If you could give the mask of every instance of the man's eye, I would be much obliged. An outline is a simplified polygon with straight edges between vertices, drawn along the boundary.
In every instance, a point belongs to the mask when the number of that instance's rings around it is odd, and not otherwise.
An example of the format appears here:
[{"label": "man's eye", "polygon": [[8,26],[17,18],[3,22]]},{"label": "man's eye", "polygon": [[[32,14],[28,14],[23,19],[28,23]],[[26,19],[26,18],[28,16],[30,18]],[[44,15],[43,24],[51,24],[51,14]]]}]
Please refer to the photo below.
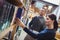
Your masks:
[{"label": "man's eye", "polygon": [[47,20],[49,20],[48,17]]}]

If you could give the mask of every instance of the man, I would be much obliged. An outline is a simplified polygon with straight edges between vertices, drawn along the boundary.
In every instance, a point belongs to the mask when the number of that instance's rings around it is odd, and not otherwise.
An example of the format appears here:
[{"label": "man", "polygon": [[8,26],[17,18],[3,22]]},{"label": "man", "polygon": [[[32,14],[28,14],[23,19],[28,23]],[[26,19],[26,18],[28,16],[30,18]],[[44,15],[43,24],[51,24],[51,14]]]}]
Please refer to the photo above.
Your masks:
[{"label": "man", "polygon": [[[37,31],[39,32],[42,31],[45,27],[45,21],[46,11],[43,9],[41,9],[39,15],[41,16],[38,16],[34,17],[30,23],[29,24],[29,29],[33,29],[31,30],[35,32]],[[25,37],[25,40],[35,40],[35,39],[28,35]]]},{"label": "man", "polygon": [[[29,24],[29,28],[36,31],[40,31],[44,29],[45,27],[44,28],[45,24],[45,14],[46,14],[44,9],[40,10],[40,11],[39,15],[41,16],[38,16],[34,17],[30,23]],[[43,27],[43,25],[44,25],[44,26]]]}]

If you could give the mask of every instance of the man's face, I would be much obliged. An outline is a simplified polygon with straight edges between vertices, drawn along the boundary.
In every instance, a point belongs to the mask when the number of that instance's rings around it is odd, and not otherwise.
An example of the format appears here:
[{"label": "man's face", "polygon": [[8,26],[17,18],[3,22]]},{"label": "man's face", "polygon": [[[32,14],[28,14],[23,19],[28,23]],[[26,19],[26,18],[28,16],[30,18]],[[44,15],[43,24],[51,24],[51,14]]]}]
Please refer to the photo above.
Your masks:
[{"label": "man's face", "polygon": [[45,15],[46,11],[44,9],[40,10],[40,13],[38,13],[42,16]]}]

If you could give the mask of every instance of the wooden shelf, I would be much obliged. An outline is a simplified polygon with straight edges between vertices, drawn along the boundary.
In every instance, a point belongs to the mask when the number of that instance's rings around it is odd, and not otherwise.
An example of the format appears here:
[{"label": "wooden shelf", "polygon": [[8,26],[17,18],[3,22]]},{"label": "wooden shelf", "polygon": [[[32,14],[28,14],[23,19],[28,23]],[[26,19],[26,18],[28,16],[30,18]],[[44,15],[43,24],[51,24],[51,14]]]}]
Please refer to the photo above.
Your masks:
[{"label": "wooden shelf", "polygon": [[56,34],[56,38],[60,40],[60,33],[58,31]]},{"label": "wooden shelf", "polygon": [[0,33],[0,39],[2,39],[8,32],[9,34],[9,30],[10,31],[17,25],[13,24],[15,25],[12,25],[8,28],[4,30],[4,31]]}]

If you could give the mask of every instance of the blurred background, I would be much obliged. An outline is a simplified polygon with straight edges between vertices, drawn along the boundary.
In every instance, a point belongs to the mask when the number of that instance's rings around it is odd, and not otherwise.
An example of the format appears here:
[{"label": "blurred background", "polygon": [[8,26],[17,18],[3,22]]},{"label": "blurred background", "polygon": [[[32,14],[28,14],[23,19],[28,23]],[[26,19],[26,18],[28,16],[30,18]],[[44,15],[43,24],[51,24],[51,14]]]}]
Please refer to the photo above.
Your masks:
[{"label": "blurred background", "polygon": [[[56,38],[60,40],[60,0],[0,0],[0,39],[2,40],[2,39],[6,40],[4,39],[13,40],[24,40],[24,37],[22,37],[27,35],[22,29],[23,28],[18,27],[18,29],[15,25],[11,25],[14,24],[14,21],[16,17],[19,17],[23,23],[27,26],[29,26],[29,22],[31,21],[33,17],[38,16],[39,16],[39,12],[43,7],[46,11],[46,14],[51,14],[51,13],[56,15],[57,16],[57,20],[59,25],[58,24],[59,27],[57,31],[57,33]],[[15,27],[14,28],[14,26],[15,26]],[[24,35],[24,33],[25,33],[25,34]],[[8,35],[7,36],[7,34],[8,34]],[[22,36],[22,35],[23,35],[24,36]]]}]

